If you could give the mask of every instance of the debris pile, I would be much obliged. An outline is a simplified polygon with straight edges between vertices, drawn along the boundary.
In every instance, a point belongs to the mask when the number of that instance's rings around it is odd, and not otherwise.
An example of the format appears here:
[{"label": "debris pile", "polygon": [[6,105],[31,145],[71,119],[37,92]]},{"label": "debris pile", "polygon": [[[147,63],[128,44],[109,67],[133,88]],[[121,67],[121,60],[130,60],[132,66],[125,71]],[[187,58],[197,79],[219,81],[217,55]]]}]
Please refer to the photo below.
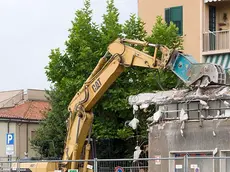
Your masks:
[{"label": "debris pile", "polygon": [[138,124],[139,124],[139,121],[135,116],[129,123],[128,125],[132,128],[133,128],[134,131],[136,129]]},{"label": "debris pile", "polygon": [[147,107],[152,104],[159,105],[174,103],[174,102],[196,100],[194,99],[200,100],[200,103],[207,108],[210,108],[202,101],[207,100],[211,100],[224,99],[230,99],[230,87],[224,86],[211,86],[213,87],[203,88],[199,88],[196,90],[183,89],[179,90],[174,89],[174,90],[156,92],[154,93],[141,93],[137,95],[134,95],[130,96],[128,100],[130,105],[133,106],[133,110],[135,111],[139,109],[143,109]]},{"label": "debris pile", "polygon": [[[156,108],[157,106],[156,111],[151,116],[147,118],[147,122],[149,127],[154,124],[161,123],[164,121],[168,121],[175,120],[179,121],[181,126],[180,131],[183,138],[184,134],[183,130],[185,127],[185,122],[190,119],[199,120],[202,127],[202,120],[206,119],[225,118],[230,118],[230,104],[228,100],[230,100],[230,87],[224,86],[210,86],[205,88],[199,88],[195,90],[183,89],[177,90],[175,89],[167,91],[161,91],[153,93],[142,93],[135,95],[130,96],[128,100],[130,105],[133,107],[134,119],[130,121],[129,126],[136,129],[139,122],[136,115],[136,111],[144,109],[144,112],[149,112],[148,107],[153,104]],[[212,105],[216,101],[220,101],[223,105]],[[193,101],[193,107],[191,110],[188,105],[192,103]],[[192,112],[189,116],[188,114],[192,109]],[[210,110],[208,114],[204,112]],[[171,116],[167,116],[170,112]],[[195,104],[196,107],[194,107],[194,102]]]}]

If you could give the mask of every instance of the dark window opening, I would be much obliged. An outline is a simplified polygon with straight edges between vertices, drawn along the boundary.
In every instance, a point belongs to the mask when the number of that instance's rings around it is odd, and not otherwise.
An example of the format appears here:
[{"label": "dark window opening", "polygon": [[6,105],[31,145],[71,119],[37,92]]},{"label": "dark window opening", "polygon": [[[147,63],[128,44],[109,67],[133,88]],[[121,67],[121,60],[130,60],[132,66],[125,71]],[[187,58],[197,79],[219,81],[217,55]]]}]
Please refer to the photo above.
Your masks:
[{"label": "dark window opening", "polygon": [[179,35],[183,35],[183,6],[179,6],[177,7],[166,8],[165,11],[165,20],[168,25],[171,23],[169,22],[173,22],[178,28],[178,33]]}]

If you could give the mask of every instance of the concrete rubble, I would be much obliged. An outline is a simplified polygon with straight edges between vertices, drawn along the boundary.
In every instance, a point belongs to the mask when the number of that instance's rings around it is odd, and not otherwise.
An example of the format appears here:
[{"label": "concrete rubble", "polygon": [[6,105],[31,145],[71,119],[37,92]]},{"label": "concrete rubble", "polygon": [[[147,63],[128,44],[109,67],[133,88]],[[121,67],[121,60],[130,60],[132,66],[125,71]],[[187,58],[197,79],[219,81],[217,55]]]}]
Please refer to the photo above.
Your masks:
[{"label": "concrete rubble", "polygon": [[128,125],[133,128],[134,131],[136,129],[138,124],[139,124],[139,121],[135,116],[129,123]]},{"label": "concrete rubble", "polygon": [[[134,107],[134,111],[138,110],[139,109],[143,109],[153,104],[157,105],[174,103],[175,102],[195,100],[195,99],[200,100],[201,104],[205,106],[207,106],[205,102],[203,101],[208,100],[214,100],[226,98],[224,99],[230,99],[230,87],[224,86],[219,87],[217,86],[213,86],[208,88],[202,89],[191,90],[187,89],[175,90],[177,89],[166,91],[161,91],[153,93],[141,93],[137,95],[134,95],[130,96],[128,100],[130,105]],[[230,104],[227,101],[226,104]]]},{"label": "concrete rubble", "polygon": [[[199,116],[196,120],[206,119],[223,118],[230,117],[230,110],[226,111],[230,108],[230,103],[225,100],[230,100],[230,87],[226,86],[211,86],[207,88],[200,88],[192,90],[186,89],[178,89],[180,90],[175,89],[167,91],[161,91],[153,93],[142,93],[135,95],[130,96],[128,100],[130,105],[133,107],[134,116],[136,111],[140,110],[144,110],[145,113],[147,108],[148,109],[150,105],[154,105],[158,107],[155,113],[151,116],[147,118],[147,122],[148,122],[150,126],[159,122],[163,118],[165,113],[172,112],[177,113],[177,116],[170,115],[174,120],[177,119],[181,124],[181,134],[183,137],[183,131],[185,127],[185,123],[189,118],[188,111],[190,110],[184,105],[181,107],[177,107],[177,109],[169,109],[171,108],[166,106],[169,105],[190,104],[192,102],[196,102],[196,105],[200,105],[195,112],[193,108],[193,113],[199,114]],[[215,108],[215,112],[209,113],[205,115],[205,110],[209,110],[213,111],[212,107],[216,108],[209,102],[215,102],[215,100],[220,100],[225,107],[225,111],[221,110],[222,106],[219,110]],[[136,128],[135,124],[132,128]],[[186,109],[182,108],[185,107]],[[202,127],[202,120],[201,125]]]}]

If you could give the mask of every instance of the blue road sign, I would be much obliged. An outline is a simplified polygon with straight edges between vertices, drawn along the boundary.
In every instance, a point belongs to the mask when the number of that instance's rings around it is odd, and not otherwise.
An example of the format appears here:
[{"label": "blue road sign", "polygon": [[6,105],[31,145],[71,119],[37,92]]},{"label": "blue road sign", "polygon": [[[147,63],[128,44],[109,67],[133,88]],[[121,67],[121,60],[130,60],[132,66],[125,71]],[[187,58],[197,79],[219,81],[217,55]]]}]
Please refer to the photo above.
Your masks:
[{"label": "blue road sign", "polygon": [[6,136],[6,145],[14,145],[14,133],[7,133]]}]

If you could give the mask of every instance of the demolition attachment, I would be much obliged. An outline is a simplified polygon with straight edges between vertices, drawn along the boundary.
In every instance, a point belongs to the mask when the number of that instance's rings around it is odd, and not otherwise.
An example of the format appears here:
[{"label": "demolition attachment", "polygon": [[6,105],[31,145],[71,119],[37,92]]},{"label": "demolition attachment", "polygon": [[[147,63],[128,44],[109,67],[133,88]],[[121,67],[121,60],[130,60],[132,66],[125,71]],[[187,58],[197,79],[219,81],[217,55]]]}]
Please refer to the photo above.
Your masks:
[{"label": "demolition attachment", "polygon": [[216,64],[206,63],[198,63],[192,56],[183,54],[178,51],[174,51],[171,55],[170,59],[166,66],[166,68],[168,68],[174,72],[187,86],[200,87],[206,87],[209,85],[222,85],[226,84],[226,76],[225,72],[221,66]]}]

